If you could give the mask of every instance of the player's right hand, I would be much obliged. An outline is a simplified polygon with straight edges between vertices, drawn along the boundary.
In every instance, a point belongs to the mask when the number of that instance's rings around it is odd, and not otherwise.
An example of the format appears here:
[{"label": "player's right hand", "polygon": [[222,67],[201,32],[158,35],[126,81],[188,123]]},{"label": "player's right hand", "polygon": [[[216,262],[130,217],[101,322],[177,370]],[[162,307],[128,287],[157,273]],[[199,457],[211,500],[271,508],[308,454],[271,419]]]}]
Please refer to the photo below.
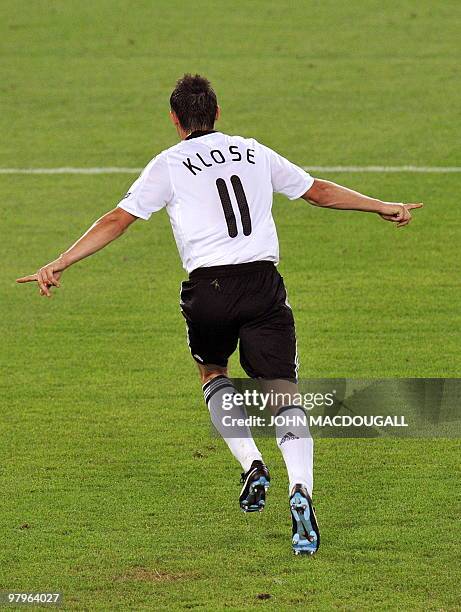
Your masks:
[{"label": "player's right hand", "polygon": [[423,203],[407,203],[409,204],[392,203],[388,202],[390,203],[386,203],[386,207],[385,212],[379,214],[384,220],[396,223],[397,227],[402,227],[409,224],[412,218],[410,210],[417,209],[423,207]]},{"label": "player's right hand", "polygon": [[41,296],[50,297],[52,296],[50,289],[53,286],[60,288],[60,279],[66,267],[65,263],[59,258],[42,267],[34,274],[18,278],[16,281],[18,283],[37,282]]}]

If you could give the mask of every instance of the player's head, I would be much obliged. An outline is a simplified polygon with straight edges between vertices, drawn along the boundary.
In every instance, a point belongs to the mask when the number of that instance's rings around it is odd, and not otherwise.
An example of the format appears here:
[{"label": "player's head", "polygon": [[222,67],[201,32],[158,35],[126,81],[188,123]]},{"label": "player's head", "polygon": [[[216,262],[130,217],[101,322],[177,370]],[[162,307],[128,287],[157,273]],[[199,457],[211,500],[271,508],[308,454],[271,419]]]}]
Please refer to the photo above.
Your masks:
[{"label": "player's head", "polygon": [[175,88],[170,96],[171,118],[177,129],[181,138],[195,130],[212,130],[215,122],[218,119],[220,110],[217,101],[216,95],[209,81],[205,78],[199,75],[185,74],[182,78],[177,81]]}]

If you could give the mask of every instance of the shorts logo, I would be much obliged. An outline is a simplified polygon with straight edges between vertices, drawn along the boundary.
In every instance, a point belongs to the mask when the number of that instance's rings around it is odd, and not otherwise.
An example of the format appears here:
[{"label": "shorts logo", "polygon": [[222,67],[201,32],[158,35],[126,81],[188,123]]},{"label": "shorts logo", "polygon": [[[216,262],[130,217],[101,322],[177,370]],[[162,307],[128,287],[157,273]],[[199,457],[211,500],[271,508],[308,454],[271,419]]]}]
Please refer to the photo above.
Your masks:
[{"label": "shorts logo", "polygon": [[197,354],[193,354],[193,357],[202,363],[203,363],[203,359],[198,355]]},{"label": "shorts logo", "polygon": [[127,192],[125,196],[122,198],[124,199],[128,198],[131,194],[130,190],[129,192]]}]

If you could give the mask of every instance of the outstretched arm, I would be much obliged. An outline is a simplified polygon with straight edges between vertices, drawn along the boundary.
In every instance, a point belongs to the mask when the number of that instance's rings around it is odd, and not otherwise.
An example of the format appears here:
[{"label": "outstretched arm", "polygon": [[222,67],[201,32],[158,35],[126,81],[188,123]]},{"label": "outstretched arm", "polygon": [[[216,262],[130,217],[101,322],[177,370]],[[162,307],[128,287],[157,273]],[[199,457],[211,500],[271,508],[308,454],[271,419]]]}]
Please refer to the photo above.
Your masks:
[{"label": "outstretched arm", "polygon": [[138,218],[120,208],[116,208],[107,213],[95,222],[82,237],[77,240],[70,248],[53,261],[40,268],[37,273],[16,279],[18,283],[23,283],[37,281],[41,295],[51,297],[50,286],[60,287],[59,281],[63,271],[75,263],[98,251],[117,238]]},{"label": "outstretched arm", "polygon": [[423,203],[404,204],[400,203],[386,202],[372,198],[332,182],[320,179],[315,179],[311,187],[301,198],[316,206],[344,210],[353,210],[365,212],[371,212],[379,214],[384,219],[396,223],[398,227],[402,227],[408,224],[411,220],[411,215],[410,210],[423,207]]}]

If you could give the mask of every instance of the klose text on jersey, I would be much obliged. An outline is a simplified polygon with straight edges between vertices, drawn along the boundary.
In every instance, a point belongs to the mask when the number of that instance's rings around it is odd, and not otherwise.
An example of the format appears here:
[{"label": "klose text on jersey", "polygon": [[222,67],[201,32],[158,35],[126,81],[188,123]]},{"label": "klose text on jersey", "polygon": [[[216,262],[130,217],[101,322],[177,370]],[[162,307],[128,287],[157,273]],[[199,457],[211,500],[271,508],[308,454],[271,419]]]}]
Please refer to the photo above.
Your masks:
[{"label": "klose text on jersey", "polygon": [[245,161],[251,164],[255,164],[254,157],[256,152],[251,148],[246,148],[243,154],[240,150],[239,147],[235,145],[230,145],[224,152],[219,149],[214,149],[210,151],[208,156],[205,157],[196,152],[192,159],[189,157],[181,163],[194,175],[206,168],[212,167],[213,165],[226,163],[227,161],[240,162]]}]

